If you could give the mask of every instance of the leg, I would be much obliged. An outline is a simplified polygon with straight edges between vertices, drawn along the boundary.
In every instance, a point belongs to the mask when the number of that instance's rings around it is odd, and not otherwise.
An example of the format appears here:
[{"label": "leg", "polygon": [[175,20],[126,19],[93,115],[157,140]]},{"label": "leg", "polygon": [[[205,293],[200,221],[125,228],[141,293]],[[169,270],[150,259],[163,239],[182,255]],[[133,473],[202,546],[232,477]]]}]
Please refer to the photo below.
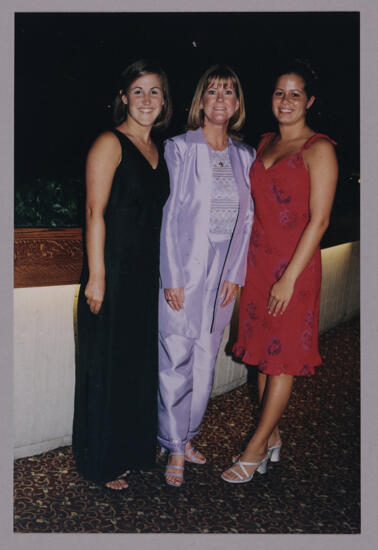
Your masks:
[{"label": "leg", "polygon": [[258,384],[258,390],[259,400],[260,404],[262,404],[263,398],[265,392],[267,377],[268,376],[259,371],[258,374],[258,380],[257,378]]},{"label": "leg", "polygon": [[160,445],[173,451],[183,451],[188,438],[191,405],[193,386],[193,340],[179,335],[164,335],[159,333],[159,380],[158,403],[158,441]]},{"label": "leg", "polygon": [[174,486],[180,486],[183,480],[184,458],[184,449],[187,442],[189,425],[193,383],[193,340],[177,335],[164,335],[159,333],[159,380],[158,403],[158,441],[160,445],[171,450],[173,454],[169,454],[165,475],[167,483]]},{"label": "leg", "polygon": [[193,377],[193,391],[188,439],[190,439],[199,433],[201,423],[206,409],[213,384],[215,363],[223,334],[223,330],[215,332],[211,332],[215,302],[222,272],[229,245],[229,241],[214,242],[209,240],[207,274],[205,289],[205,293],[203,299],[203,308],[201,330],[200,338],[195,341],[194,350]]},{"label": "leg", "polygon": [[[268,376],[263,401],[261,415],[257,428],[241,457],[240,460],[246,462],[258,462],[262,460],[267,453],[269,438],[280,419],[288,403],[291,394],[293,382],[293,376],[285,374],[277,376]],[[237,479],[236,475],[228,470],[223,474],[230,479]],[[250,466],[247,470],[250,475],[255,468]],[[239,466],[233,466],[237,471],[241,471]]]},{"label": "leg", "polygon": [[[159,356],[159,375],[160,385],[158,402],[159,418],[159,432],[158,441],[163,445],[175,451],[190,450],[191,446],[189,441],[198,431],[207,405],[213,382],[214,368],[222,333],[210,333],[212,321],[214,305],[220,278],[229,243],[227,241],[215,244],[209,243],[207,274],[205,293],[202,306],[201,338],[194,340],[172,335],[167,338],[161,338]],[[181,468],[184,463],[184,456],[177,455],[170,457],[168,463]],[[197,455],[198,461],[204,461],[204,456]],[[176,485],[180,485],[182,481],[176,476]],[[170,437],[169,445],[164,442]],[[172,481],[170,477],[166,476],[168,481]],[[169,424],[173,429],[168,430]],[[166,436],[170,430],[170,436]]]},{"label": "leg", "polygon": [[193,390],[191,406],[188,439],[190,439],[199,433],[201,423],[206,410],[213,384],[214,376],[214,370],[218,352],[223,332],[217,333],[203,333],[195,343],[194,347],[193,362]]},{"label": "leg", "polygon": [[[258,372],[258,388],[259,400],[261,408],[262,408],[266,386],[267,376],[261,372]],[[274,428],[269,438],[268,443],[269,447],[279,444],[281,441],[278,425],[278,423]]]},{"label": "leg", "polygon": [[[204,330],[199,339],[195,341],[193,353],[193,389],[190,414],[190,419],[188,437],[188,441],[185,449],[189,459],[193,459],[196,452],[190,452],[191,446],[190,440],[199,433],[202,420],[206,410],[213,384],[214,376],[214,370],[218,352],[223,332],[210,333],[208,330]],[[204,463],[206,459],[201,453],[197,453],[196,460],[197,463]]]}]

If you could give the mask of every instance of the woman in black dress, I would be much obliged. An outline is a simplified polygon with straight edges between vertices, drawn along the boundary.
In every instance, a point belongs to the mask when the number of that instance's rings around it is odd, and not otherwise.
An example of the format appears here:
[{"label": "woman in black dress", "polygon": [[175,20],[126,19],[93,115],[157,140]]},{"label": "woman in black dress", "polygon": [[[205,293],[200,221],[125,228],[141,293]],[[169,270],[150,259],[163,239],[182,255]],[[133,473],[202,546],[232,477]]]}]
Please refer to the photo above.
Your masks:
[{"label": "woman in black dress", "polygon": [[169,178],[162,151],[151,139],[151,129],[166,127],[171,115],[171,104],[166,76],[160,67],[142,59],[127,67],[121,77],[122,87],[114,103],[115,130],[102,133],[93,144],[88,154],[86,168],[86,252],[78,304],[78,357],[76,370],[75,406],[73,432],[73,449],[78,471],[90,480],[103,483],[111,489],[120,490],[127,487],[126,476],[131,469],[149,469],[155,464],[157,419],[156,407],[158,372],[158,336],[159,242],[162,208],[169,194]]}]

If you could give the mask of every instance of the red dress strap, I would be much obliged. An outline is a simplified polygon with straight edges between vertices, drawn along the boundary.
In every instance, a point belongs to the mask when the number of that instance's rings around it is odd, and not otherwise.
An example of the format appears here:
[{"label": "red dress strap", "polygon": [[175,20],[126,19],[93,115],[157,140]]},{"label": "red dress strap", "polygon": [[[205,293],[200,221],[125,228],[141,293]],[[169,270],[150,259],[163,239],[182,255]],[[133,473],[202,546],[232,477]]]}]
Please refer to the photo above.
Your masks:
[{"label": "red dress strap", "polygon": [[324,134],[320,133],[317,133],[315,134],[309,138],[301,148],[301,152],[302,151],[309,148],[312,144],[315,141],[320,138],[326,139],[334,145],[337,145],[337,143],[328,136]]},{"label": "red dress strap", "polygon": [[257,155],[260,153],[262,148],[263,144],[265,144],[267,140],[266,138],[275,135],[275,132],[268,132],[263,134],[262,133],[261,137],[257,150]]}]

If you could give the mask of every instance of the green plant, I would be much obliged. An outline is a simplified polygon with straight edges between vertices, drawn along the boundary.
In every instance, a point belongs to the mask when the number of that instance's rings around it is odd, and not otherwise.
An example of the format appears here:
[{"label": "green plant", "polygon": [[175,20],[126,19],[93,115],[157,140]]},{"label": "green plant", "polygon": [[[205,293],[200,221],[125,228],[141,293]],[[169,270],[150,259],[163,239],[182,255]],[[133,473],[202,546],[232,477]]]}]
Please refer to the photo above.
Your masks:
[{"label": "green plant", "polygon": [[15,189],[15,227],[75,227],[82,225],[82,204],[84,191],[82,181],[76,178],[62,178],[50,179],[38,178],[27,185],[24,184]]}]

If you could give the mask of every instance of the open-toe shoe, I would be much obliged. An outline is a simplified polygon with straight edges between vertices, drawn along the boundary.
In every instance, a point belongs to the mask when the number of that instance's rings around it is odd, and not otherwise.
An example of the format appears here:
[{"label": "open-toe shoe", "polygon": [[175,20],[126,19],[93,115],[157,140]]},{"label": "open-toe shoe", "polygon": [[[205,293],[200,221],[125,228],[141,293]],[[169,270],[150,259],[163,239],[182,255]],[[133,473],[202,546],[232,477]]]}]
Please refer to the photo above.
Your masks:
[{"label": "open-toe shoe", "polygon": [[[245,483],[249,481],[253,478],[255,471],[261,474],[265,474],[267,470],[267,464],[269,455],[267,454],[261,461],[257,462],[251,462],[241,461],[240,459],[235,462],[234,467],[231,467],[228,471],[232,472],[238,479],[234,479],[227,477],[224,472],[221,476],[224,481],[231,483]],[[254,471],[249,475],[245,467],[246,466],[257,466]],[[234,468],[237,466],[239,466],[242,473],[241,473]]]},{"label": "open-toe shoe", "polygon": [[[184,471],[184,467],[167,463],[164,475],[165,476],[165,480],[168,485],[176,487],[180,487],[184,481],[184,477],[182,472]],[[184,456],[184,451],[171,451],[168,456],[168,461],[171,456]],[[167,476],[171,477],[176,478],[177,482],[170,481]],[[176,472],[171,472],[167,470],[169,469],[180,470]]]},{"label": "open-toe shoe", "polygon": [[[130,472],[130,470],[128,470],[113,480],[109,481],[105,483],[105,488],[110,490],[111,491],[118,491],[116,492],[122,491],[128,488],[128,484],[125,480],[125,479]],[[115,487],[112,487],[108,484],[115,483],[119,486]]]},{"label": "open-toe shoe", "polygon": [[200,457],[200,451],[193,447],[190,447],[190,448],[186,450],[184,454],[185,458],[185,461],[192,463],[201,465],[206,463],[206,459],[202,454],[202,457]]}]

